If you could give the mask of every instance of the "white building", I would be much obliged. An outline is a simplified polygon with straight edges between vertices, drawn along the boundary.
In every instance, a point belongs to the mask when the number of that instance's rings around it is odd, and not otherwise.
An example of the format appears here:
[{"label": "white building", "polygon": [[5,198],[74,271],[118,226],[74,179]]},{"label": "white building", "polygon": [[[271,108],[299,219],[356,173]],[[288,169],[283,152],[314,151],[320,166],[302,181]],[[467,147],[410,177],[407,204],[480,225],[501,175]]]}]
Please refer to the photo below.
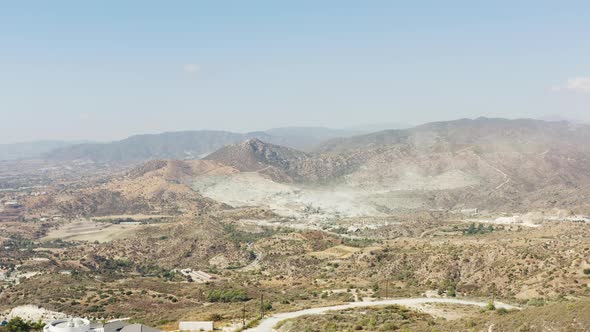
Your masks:
[{"label": "white building", "polygon": [[56,320],[48,324],[44,328],[44,332],[161,332],[161,331],[151,327],[140,324],[130,324],[124,321],[119,320],[106,323],[107,324],[97,323],[91,323],[89,320],[81,318],[70,318],[68,319],[64,319]]},{"label": "white building", "polygon": [[179,325],[179,330],[182,331],[188,331],[192,332],[197,331],[213,331],[214,329],[214,322],[212,321],[189,321],[185,322],[180,322]]},{"label": "white building", "polygon": [[201,283],[205,283],[211,281],[216,278],[202,271],[197,271],[190,269],[183,269],[179,272],[183,275],[191,278],[194,282]]},{"label": "white building", "polygon": [[44,328],[44,332],[94,332],[95,330],[93,327],[92,329],[90,323],[87,319],[79,318],[71,318],[69,319],[64,319],[56,320],[48,324]]}]

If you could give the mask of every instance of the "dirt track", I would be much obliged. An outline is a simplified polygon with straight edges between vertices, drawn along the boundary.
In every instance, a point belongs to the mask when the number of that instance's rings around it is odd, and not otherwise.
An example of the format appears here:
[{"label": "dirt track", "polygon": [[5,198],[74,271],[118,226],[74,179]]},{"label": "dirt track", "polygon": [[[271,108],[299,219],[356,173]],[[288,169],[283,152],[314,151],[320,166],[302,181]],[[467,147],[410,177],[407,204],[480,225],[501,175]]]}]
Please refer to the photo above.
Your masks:
[{"label": "dirt track", "polygon": [[[353,302],[349,304],[325,307],[315,308],[286,313],[279,313],[268,317],[262,320],[260,324],[256,327],[246,330],[246,332],[271,332],[276,331],[272,328],[283,320],[296,318],[307,315],[323,314],[329,311],[334,311],[354,308],[365,307],[389,305],[400,305],[411,308],[420,309],[420,305],[428,303],[441,303],[467,305],[471,305],[483,307],[488,303],[477,301],[456,299],[438,298],[409,298],[407,299],[396,299],[376,301],[371,301]],[[518,309],[518,307],[498,302],[494,302],[496,308],[514,309]]]}]

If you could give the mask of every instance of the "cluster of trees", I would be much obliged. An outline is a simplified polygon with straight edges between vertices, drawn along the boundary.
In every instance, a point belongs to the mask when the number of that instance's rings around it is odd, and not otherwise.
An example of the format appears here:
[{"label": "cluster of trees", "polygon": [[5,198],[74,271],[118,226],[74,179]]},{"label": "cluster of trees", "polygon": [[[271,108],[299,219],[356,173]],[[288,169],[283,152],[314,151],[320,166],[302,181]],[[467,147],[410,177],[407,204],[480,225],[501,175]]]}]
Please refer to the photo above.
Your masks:
[{"label": "cluster of trees", "polygon": [[247,301],[251,299],[244,290],[234,289],[225,289],[227,290],[220,289],[216,289],[208,292],[206,296],[207,301],[212,302],[221,302],[225,303],[230,302],[236,302]]},{"label": "cluster of trees", "polygon": [[62,239],[56,239],[51,241],[45,242],[43,244],[44,247],[53,248],[66,248],[71,247],[76,245],[72,242],[63,241]]},{"label": "cluster of trees", "polygon": [[175,278],[178,280],[182,280],[178,275],[178,274],[167,269],[161,267],[154,264],[143,264],[141,265],[135,265],[135,271],[139,273],[145,277],[159,277],[165,280],[170,281],[174,280]]},{"label": "cluster of trees", "polygon": [[483,224],[479,223],[477,227],[476,227],[474,223],[473,223],[469,225],[469,227],[465,230],[463,230],[463,234],[466,235],[484,234],[493,232],[495,230],[493,226],[491,224],[486,227],[485,228]]},{"label": "cluster of trees", "polygon": [[256,233],[242,231],[237,227],[233,224],[228,224],[223,226],[224,232],[227,236],[227,239],[232,242],[238,244],[253,243],[262,238],[270,237],[272,235],[280,231],[280,229],[266,229],[262,232]]},{"label": "cluster of trees", "polygon": [[19,317],[15,317],[8,321],[7,324],[2,328],[6,331],[11,332],[23,332],[38,331],[42,331],[45,325],[44,323],[40,321],[36,322],[26,321]]},{"label": "cluster of trees", "polygon": [[132,262],[127,259],[119,259],[105,258],[100,256],[96,256],[96,260],[100,265],[101,269],[105,270],[106,271],[117,271],[123,269],[128,268],[132,266]]}]

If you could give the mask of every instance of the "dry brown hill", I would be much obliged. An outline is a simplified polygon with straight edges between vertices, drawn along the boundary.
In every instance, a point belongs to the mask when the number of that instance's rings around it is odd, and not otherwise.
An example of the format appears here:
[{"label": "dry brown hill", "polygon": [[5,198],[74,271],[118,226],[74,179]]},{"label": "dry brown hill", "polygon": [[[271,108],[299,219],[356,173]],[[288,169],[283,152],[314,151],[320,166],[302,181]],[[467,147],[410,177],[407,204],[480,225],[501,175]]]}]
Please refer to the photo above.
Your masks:
[{"label": "dry brown hill", "polygon": [[324,147],[324,151],[338,151],[342,154],[364,154],[362,166],[345,175],[345,181],[351,185],[390,191],[401,191],[430,203],[434,207],[456,207],[477,206],[490,209],[523,210],[538,208],[565,207],[576,208],[585,205],[590,193],[590,170],[587,166],[590,161],[590,127],[531,120],[482,119],[464,120],[431,124],[404,131],[390,131],[334,142]]},{"label": "dry brown hill", "polygon": [[238,171],[230,167],[211,161],[165,161],[158,160],[147,162],[131,170],[121,177],[112,179],[105,183],[99,181],[79,189],[58,189],[41,198],[32,198],[26,203],[30,213],[35,212],[56,213],[71,217],[76,216],[100,216],[130,214],[198,214],[214,209],[222,209],[226,206],[204,197],[191,189],[189,180],[196,176],[209,174],[213,175],[228,174]]}]

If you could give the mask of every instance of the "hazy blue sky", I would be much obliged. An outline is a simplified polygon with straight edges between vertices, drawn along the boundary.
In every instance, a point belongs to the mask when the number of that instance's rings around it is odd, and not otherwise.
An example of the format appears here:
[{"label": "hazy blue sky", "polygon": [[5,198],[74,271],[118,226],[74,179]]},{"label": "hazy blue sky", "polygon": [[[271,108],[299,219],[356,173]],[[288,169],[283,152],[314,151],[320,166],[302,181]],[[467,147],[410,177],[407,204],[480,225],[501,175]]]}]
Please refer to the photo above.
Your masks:
[{"label": "hazy blue sky", "polygon": [[300,1],[29,1],[1,1],[0,7],[0,143],[48,138],[105,140],[125,137],[130,134],[204,128],[244,131],[280,126],[311,125],[343,127],[382,122],[419,122],[477,116],[536,117],[553,114],[590,120],[590,1]]}]

